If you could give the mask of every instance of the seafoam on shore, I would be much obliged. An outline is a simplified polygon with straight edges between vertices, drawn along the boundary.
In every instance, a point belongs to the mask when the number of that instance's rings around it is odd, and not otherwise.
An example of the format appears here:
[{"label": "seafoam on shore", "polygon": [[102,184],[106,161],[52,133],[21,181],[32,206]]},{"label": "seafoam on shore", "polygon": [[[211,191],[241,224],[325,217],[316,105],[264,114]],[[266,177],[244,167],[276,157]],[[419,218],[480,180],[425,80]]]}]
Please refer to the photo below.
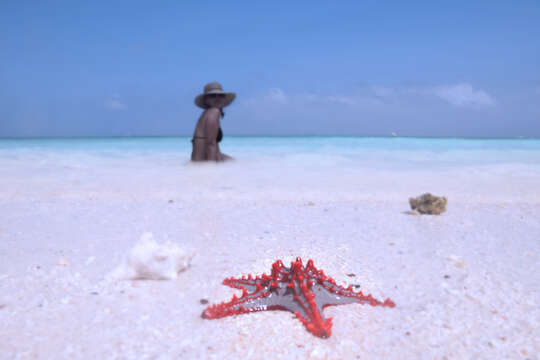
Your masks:
[{"label": "seafoam on shore", "polygon": [[[481,148],[471,145],[441,149],[440,145],[394,149],[387,145],[370,149],[365,145],[340,146],[338,142],[269,143],[265,146],[242,139],[222,148],[239,159],[227,165],[188,165],[186,147],[163,146],[129,147],[122,145],[33,146],[11,144],[0,149],[0,329],[2,358],[352,358],[535,358],[539,352],[539,287],[537,277],[540,248],[540,152],[533,147],[514,151]],[[393,310],[354,304],[327,308],[324,315],[335,318],[332,337],[320,340],[307,332],[289,312],[264,312],[208,321],[200,317],[205,299],[212,303],[230,299],[235,291],[220,284],[225,277],[268,272],[273,261],[281,258],[286,264],[298,256],[314,259],[315,265],[344,285],[354,284],[380,298],[390,297],[398,304]],[[151,281],[115,281],[106,276],[124,261],[126,254],[145,232],[152,232],[156,240],[176,243],[195,254],[190,267],[173,280]],[[407,198],[427,191],[449,197],[448,211],[440,216],[409,216]]]}]

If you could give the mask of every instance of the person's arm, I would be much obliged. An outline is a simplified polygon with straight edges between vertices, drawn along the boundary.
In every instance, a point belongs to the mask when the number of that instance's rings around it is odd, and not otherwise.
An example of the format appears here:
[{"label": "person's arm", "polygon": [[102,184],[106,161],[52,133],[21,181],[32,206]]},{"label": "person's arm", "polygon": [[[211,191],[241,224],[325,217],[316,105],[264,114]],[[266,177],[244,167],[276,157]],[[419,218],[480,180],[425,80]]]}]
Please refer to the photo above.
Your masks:
[{"label": "person's arm", "polygon": [[220,161],[219,156],[218,148],[216,139],[219,129],[219,118],[220,114],[219,109],[214,109],[214,108],[207,111],[207,118],[205,124],[205,140],[207,160]]}]

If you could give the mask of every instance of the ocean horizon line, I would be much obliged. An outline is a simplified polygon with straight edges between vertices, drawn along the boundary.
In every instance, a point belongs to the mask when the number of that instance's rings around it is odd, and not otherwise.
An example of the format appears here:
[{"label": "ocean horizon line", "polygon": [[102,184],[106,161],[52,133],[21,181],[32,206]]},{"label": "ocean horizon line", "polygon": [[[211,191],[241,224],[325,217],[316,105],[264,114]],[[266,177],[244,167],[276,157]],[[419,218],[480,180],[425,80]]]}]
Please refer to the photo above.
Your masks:
[{"label": "ocean horizon line", "polygon": [[[374,139],[401,139],[452,140],[540,140],[540,137],[512,136],[514,137],[504,136],[441,136],[424,136],[402,135],[314,135],[227,135],[228,138],[321,138]],[[109,139],[154,139],[163,138],[190,138],[192,135],[113,135],[109,136],[26,136],[4,137],[0,136],[0,141],[5,140],[76,140]]]}]

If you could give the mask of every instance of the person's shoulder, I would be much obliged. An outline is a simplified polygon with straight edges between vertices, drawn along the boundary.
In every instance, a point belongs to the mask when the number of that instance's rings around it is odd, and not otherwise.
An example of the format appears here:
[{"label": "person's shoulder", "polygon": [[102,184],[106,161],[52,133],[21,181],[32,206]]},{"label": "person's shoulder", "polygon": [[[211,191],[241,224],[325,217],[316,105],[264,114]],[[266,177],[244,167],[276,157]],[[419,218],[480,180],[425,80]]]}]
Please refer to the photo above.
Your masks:
[{"label": "person's shoulder", "polygon": [[204,126],[219,126],[219,124],[220,110],[216,108],[210,108],[206,110],[206,112],[204,122],[206,125]]}]

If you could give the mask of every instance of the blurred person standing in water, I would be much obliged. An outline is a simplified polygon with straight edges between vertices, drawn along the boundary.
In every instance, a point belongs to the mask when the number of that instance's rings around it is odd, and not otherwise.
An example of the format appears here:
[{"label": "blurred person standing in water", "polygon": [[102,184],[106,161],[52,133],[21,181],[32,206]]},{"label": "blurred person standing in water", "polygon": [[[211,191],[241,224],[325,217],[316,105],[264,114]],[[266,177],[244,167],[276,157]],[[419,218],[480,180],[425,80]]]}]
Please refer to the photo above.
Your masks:
[{"label": "blurred person standing in water", "polygon": [[211,82],[205,85],[203,93],[197,96],[194,101],[196,105],[204,110],[197,122],[192,141],[192,149],[191,161],[214,161],[218,162],[232,159],[231,157],[221,152],[218,143],[222,140],[223,134],[220,125],[220,119],[224,117],[223,108],[229,105],[234,101],[237,94],[223,91],[222,85],[217,82]]}]

